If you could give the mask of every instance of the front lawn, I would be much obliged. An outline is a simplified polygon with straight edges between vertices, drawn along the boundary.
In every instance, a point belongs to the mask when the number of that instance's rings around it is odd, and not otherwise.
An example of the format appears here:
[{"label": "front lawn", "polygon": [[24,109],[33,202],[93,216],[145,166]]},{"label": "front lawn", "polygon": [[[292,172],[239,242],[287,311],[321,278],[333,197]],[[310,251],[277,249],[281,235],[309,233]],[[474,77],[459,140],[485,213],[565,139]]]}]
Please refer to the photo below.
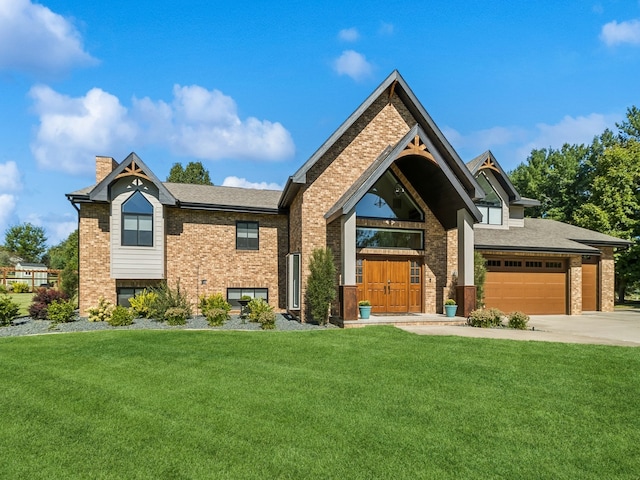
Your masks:
[{"label": "front lawn", "polygon": [[0,338],[0,400],[2,411],[0,478],[294,478],[407,478],[515,478],[558,479],[636,478],[640,468],[640,348],[505,341],[448,337],[417,336],[389,327],[368,327],[363,329],[298,332],[120,331]]}]

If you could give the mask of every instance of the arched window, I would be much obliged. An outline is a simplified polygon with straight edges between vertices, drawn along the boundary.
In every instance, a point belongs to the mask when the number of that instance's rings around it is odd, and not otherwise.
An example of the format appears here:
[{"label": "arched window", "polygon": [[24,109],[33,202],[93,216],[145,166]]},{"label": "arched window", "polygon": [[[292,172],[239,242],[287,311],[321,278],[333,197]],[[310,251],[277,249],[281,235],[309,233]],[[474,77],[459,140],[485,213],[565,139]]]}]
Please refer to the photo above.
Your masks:
[{"label": "arched window", "polygon": [[136,191],[130,198],[123,203],[122,208],[122,246],[153,246],[153,206],[144,196],[140,191]]},{"label": "arched window", "polygon": [[363,218],[372,218],[402,220],[419,222],[424,221],[424,214],[410,195],[391,171],[387,170],[373,186],[356,205],[356,216]]}]

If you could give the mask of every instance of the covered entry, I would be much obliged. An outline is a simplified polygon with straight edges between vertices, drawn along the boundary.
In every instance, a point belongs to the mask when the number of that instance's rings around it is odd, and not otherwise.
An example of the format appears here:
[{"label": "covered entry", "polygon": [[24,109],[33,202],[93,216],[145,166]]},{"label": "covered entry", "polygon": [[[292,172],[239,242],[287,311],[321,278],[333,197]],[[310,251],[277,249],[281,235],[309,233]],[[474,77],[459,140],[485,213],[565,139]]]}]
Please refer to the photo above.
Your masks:
[{"label": "covered entry", "polygon": [[395,313],[422,312],[422,264],[420,259],[384,257],[366,257],[357,259],[356,274],[358,293],[358,300],[368,299],[372,305],[372,313]]},{"label": "covered entry", "polygon": [[506,313],[517,311],[522,311],[528,314],[567,314],[567,265],[564,259],[524,257],[505,258],[501,257],[487,257],[487,272],[485,284],[485,307],[490,308],[495,307]]}]

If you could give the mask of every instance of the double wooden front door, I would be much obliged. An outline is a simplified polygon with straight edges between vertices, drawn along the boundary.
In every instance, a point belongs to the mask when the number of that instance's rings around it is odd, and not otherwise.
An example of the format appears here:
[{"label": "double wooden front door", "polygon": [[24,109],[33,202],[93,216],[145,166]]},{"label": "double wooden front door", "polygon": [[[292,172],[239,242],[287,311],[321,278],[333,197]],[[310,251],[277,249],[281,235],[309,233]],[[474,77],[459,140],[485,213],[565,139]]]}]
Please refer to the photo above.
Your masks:
[{"label": "double wooden front door", "polygon": [[358,262],[358,294],[359,300],[366,299],[372,303],[372,313],[391,313],[422,312],[422,263],[416,259],[374,258],[360,258]]}]

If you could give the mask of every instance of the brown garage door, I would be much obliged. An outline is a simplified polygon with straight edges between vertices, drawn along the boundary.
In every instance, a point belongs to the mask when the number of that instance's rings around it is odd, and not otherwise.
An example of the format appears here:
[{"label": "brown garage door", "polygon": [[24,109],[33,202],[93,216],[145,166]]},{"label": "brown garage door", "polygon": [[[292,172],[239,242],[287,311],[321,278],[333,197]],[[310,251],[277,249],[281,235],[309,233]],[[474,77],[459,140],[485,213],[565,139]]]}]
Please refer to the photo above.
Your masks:
[{"label": "brown garage door", "polygon": [[582,268],[582,311],[597,311],[597,294],[598,290],[597,285],[598,271],[597,264],[589,263],[583,263]]},{"label": "brown garage door", "polygon": [[487,308],[495,307],[506,313],[516,311],[521,311],[528,314],[567,314],[567,283],[566,262],[561,259],[529,259],[521,257],[517,258],[487,258],[487,274],[485,284],[485,304]]}]

